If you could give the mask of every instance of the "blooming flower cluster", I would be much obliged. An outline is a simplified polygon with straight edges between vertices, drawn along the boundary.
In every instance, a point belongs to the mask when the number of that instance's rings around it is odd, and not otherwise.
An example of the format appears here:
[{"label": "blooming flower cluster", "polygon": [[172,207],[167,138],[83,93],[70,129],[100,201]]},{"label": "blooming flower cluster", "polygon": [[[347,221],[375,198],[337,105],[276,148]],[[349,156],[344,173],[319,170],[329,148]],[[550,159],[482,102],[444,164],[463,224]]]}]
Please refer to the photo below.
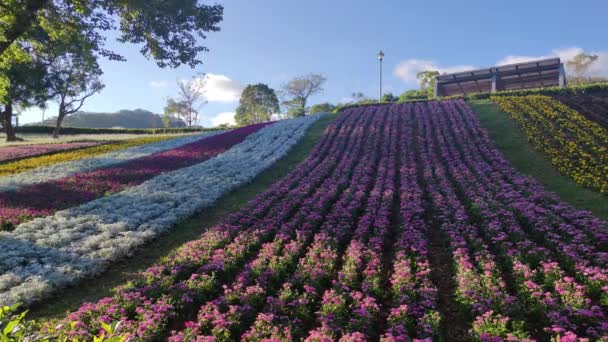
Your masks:
[{"label": "blooming flower cluster", "polygon": [[114,143],[104,144],[86,148],[47,155],[18,160],[0,164],[0,176],[6,176],[18,174],[30,170],[44,167],[60,163],[68,162],[101,155],[114,151],[122,150],[131,147],[154,143],[173,138],[176,136],[168,135],[153,136],[140,137]]},{"label": "blooming flower cluster", "polygon": [[72,143],[44,144],[34,145],[9,146],[0,148],[0,162],[5,162],[24,158],[70,150],[102,144],[104,142],[74,142]]},{"label": "blooming flower cluster", "polygon": [[[6,176],[0,177],[0,191],[17,190],[25,186],[49,181],[66,177],[74,174],[93,170],[121,163],[127,161],[144,157],[153,154],[173,149],[222,132],[220,131],[215,131],[199,134],[177,137],[173,137],[169,139],[163,137],[160,141],[155,139],[148,143],[140,144],[106,153],[76,160],[61,162],[46,166],[37,167],[30,170]],[[82,151],[73,151],[78,152],[90,151],[90,148]],[[107,146],[114,146],[113,143]],[[146,137],[144,141],[149,141]]]},{"label": "blooming flower cluster", "polygon": [[0,239],[0,303],[5,304],[20,301],[32,302],[39,300],[56,289],[76,282],[83,278],[97,275],[112,261],[130,254],[137,247],[169,229],[179,220],[187,217],[204,207],[212,204],[225,193],[249,181],[284,155],[304,134],[306,130],[318,117],[284,121],[268,126],[248,136],[244,141],[218,156],[205,162],[164,174],[114,195],[104,197],[50,216],[19,225],[14,231],[2,233]]},{"label": "blooming flower cluster", "polygon": [[[101,333],[99,321],[124,322],[119,333],[135,340],[155,339],[173,341],[415,341],[450,340],[445,331],[462,320],[464,339],[476,341],[597,340],[608,339],[606,308],[608,225],[587,212],[576,210],[542,188],[536,181],[517,173],[499,153],[469,107],[461,100],[401,104],[349,108],[329,126],[314,150],[295,170],[225,220],[116,290],[113,297],[85,305],[65,319],[63,334],[89,339]],[[450,293],[438,293],[439,289],[451,289]],[[440,305],[450,300],[453,306]]]},{"label": "blooming flower cluster", "polygon": [[516,120],[533,146],[545,153],[560,172],[570,177],[579,184],[603,193],[608,192],[608,131],[597,123],[589,120],[579,113],[556,100],[546,96],[536,95],[529,96],[499,97],[492,97],[498,106]]},{"label": "blooming flower cluster", "polygon": [[219,154],[245,139],[248,135],[262,128],[266,124],[261,124],[241,128],[205,139],[199,139],[179,147],[89,171],[82,172],[45,182],[25,186],[15,191],[0,192],[0,226],[10,229],[21,222],[25,222],[33,218],[50,215],[59,210],[67,208],[118,192],[161,174],[202,162]]}]

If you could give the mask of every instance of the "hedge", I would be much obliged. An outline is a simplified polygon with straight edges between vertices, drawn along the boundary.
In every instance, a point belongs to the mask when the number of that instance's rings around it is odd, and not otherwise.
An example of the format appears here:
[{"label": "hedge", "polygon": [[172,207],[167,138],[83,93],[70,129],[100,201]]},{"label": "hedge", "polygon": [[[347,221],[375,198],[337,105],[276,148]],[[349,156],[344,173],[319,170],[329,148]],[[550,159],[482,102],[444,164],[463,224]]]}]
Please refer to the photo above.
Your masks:
[{"label": "hedge", "polygon": [[[88,128],[66,127],[61,129],[61,135],[88,134],[170,134],[189,133],[221,130],[226,128],[204,128],[200,127],[196,128],[191,127],[189,128],[156,128],[134,129],[104,128]],[[17,133],[28,134],[52,134],[54,129],[52,126],[22,126],[14,128]]]}]

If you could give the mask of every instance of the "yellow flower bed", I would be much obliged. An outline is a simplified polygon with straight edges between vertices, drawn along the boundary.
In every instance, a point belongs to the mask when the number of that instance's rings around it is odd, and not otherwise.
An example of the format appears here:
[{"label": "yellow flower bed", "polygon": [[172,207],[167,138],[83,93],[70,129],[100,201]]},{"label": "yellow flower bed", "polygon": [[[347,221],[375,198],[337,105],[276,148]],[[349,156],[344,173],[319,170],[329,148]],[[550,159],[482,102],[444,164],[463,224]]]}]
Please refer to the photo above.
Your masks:
[{"label": "yellow flower bed", "polygon": [[548,155],[552,162],[560,172],[569,176],[580,185],[605,193],[608,192],[608,131],[596,123],[587,119],[579,113],[551,97],[539,95],[530,95],[528,96],[490,97],[494,102],[517,122],[524,132],[531,144]]},{"label": "yellow flower bed", "polygon": [[163,135],[161,136],[149,136],[101,145],[53,154],[29,158],[3,164],[0,164],[0,176],[12,175],[36,168],[47,166],[59,163],[77,160],[96,156],[114,151],[136,146],[153,143],[177,137],[173,135]]}]

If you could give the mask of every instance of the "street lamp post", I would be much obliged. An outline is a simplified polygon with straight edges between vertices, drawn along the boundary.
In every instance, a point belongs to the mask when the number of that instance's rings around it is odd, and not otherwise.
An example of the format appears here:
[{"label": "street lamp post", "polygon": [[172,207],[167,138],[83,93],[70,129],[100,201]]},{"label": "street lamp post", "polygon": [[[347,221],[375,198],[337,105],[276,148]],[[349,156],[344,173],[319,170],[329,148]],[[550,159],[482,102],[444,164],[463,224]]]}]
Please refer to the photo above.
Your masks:
[{"label": "street lamp post", "polygon": [[379,61],[380,71],[379,77],[380,81],[380,89],[379,94],[380,94],[379,98],[379,102],[382,101],[382,64],[384,56],[384,52],[380,51],[377,56]]}]

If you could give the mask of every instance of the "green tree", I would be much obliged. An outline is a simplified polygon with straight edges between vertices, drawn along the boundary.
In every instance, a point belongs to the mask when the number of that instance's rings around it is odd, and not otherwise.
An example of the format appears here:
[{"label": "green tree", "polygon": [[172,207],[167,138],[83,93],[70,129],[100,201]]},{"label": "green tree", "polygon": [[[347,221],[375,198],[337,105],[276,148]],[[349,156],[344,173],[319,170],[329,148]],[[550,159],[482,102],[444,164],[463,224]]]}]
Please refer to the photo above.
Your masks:
[{"label": "green tree", "polygon": [[163,124],[167,125],[171,120],[171,118],[177,118],[186,122],[186,127],[192,127],[192,123],[198,121],[198,111],[194,113],[190,109],[186,101],[182,101],[169,98],[165,106],[163,118]]},{"label": "green tree", "polygon": [[390,92],[388,93],[383,94],[382,101],[383,102],[397,102],[399,98],[391,93]]},{"label": "green tree", "polygon": [[170,127],[171,121],[172,118],[170,113],[166,111],[163,114],[162,119],[163,127],[168,128]]},{"label": "green tree", "polygon": [[49,87],[52,96],[58,102],[59,108],[55,128],[53,134],[53,138],[58,138],[63,120],[66,116],[77,112],[81,109],[85,101],[90,97],[104,88],[100,78],[102,72],[95,57],[89,53],[78,51],[74,53],[68,53],[54,58],[48,69]]},{"label": "green tree", "polygon": [[[45,68],[52,64],[48,59],[70,53],[77,58],[87,55],[107,57],[111,60],[125,60],[122,56],[105,48],[104,31],[119,30],[118,42],[131,43],[140,45],[142,54],[155,60],[160,67],[175,67],[185,64],[193,67],[202,62],[198,57],[199,52],[207,51],[206,47],[200,44],[207,32],[219,31],[218,24],[223,18],[223,7],[219,5],[209,6],[200,4],[195,0],[173,1],[123,0],[3,0],[0,4],[0,106],[3,126],[7,134],[7,141],[16,139],[11,123],[14,106],[43,106],[47,100],[54,96],[46,82],[50,79]],[[73,48],[66,50],[66,46],[79,48],[81,52],[75,52]],[[18,75],[18,71],[28,74]],[[29,93],[33,98],[25,98]],[[47,89],[46,95],[42,89]]]},{"label": "green tree", "polygon": [[434,95],[434,89],[436,81],[436,76],[440,75],[439,71],[429,70],[425,70],[417,73],[416,77],[419,81],[421,93],[425,93],[427,96],[427,98],[432,98]]},{"label": "green tree", "polygon": [[13,43],[37,28],[59,27],[63,30],[77,30],[97,43],[96,49],[99,53],[112,59],[124,59],[119,55],[104,48],[105,37],[101,34],[105,31],[119,31],[117,40],[122,43],[132,43],[141,45],[141,54],[153,58],[161,67],[168,66],[176,67],[185,63],[192,67],[203,62],[197,57],[199,52],[208,51],[207,47],[199,44],[206,37],[206,33],[219,31],[218,23],[223,20],[223,7],[219,5],[205,5],[196,0],[164,1],[134,0],[3,0],[0,4],[0,55],[4,54]]},{"label": "green tree", "polygon": [[335,108],[336,107],[332,104],[325,102],[326,103],[322,103],[314,105],[309,109],[310,114],[327,113],[332,112]]},{"label": "green tree", "polygon": [[279,112],[279,101],[274,90],[267,85],[260,82],[259,84],[247,85],[242,92],[235,115],[235,120],[238,125],[247,125],[269,121],[273,113]]},{"label": "green tree", "polygon": [[326,81],[326,78],[320,74],[308,74],[308,75],[296,77],[282,86],[282,94],[285,99],[282,103],[289,108],[288,113],[293,116],[302,116],[306,114],[306,107],[308,100],[310,97],[323,91],[323,85]]},{"label": "green tree", "polygon": [[[0,57],[0,81],[4,86],[0,94],[0,109],[1,123],[6,135],[8,141],[22,140],[16,137],[12,122],[16,108],[25,108],[33,106],[44,106],[48,96],[48,84],[45,79],[46,71],[46,66],[45,62],[35,51],[40,48],[39,44],[26,45],[19,44],[11,47],[9,52]],[[14,57],[10,64],[6,62],[5,56]]]}]

